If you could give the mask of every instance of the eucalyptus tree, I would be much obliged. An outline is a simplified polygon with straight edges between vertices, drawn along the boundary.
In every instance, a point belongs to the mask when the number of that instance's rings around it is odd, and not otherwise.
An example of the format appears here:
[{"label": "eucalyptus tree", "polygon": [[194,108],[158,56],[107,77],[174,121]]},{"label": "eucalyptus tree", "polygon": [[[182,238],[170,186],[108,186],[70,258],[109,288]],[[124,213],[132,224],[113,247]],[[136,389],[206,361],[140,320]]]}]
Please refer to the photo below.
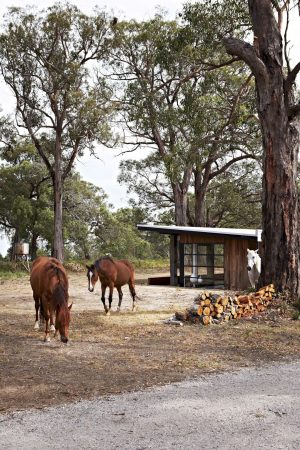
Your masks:
[{"label": "eucalyptus tree", "polygon": [[223,174],[217,177],[210,183],[205,200],[205,225],[212,227],[254,228],[261,228],[261,198],[262,194],[261,183],[261,169],[255,161],[247,160],[237,166],[233,166]]},{"label": "eucalyptus tree", "polygon": [[[33,145],[19,142],[14,148],[7,149],[0,154],[4,162],[0,166],[0,226],[7,234],[12,236],[14,242],[24,239],[30,243],[30,256],[35,259],[41,242],[47,251],[52,249],[54,237],[52,225],[53,219],[53,188],[50,177],[43,163],[39,161],[38,156],[34,150]],[[63,233],[66,249],[72,254],[83,258],[89,255],[94,245],[94,231],[105,219],[109,214],[109,206],[106,202],[107,197],[102,189],[82,180],[79,174],[72,170],[65,183],[63,206]]]},{"label": "eucalyptus tree", "polygon": [[[291,44],[289,30],[291,14],[298,15],[299,2],[292,0],[276,0],[221,1],[212,0],[186,6],[186,17],[197,34],[201,33],[203,18],[218,26],[212,29],[210,39],[216,48],[224,45],[229,57],[244,62],[255,78],[256,104],[262,134],[263,152],[263,187],[262,210],[263,240],[262,271],[260,280],[262,284],[273,282],[279,290],[289,290],[292,295],[299,296],[300,292],[299,261],[299,224],[297,178],[297,173],[299,142],[299,117],[300,113],[299,96],[295,91],[295,83],[300,70],[300,62],[292,63],[289,57]],[[224,20],[225,12],[231,11],[231,21]],[[240,32],[243,28],[249,31],[246,37]],[[295,18],[299,22],[299,16]]]},{"label": "eucalyptus tree", "polygon": [[174,198],[172,188],[165,174],[165,167],[163,161],[155,151],[143,159],[126,159],[120,162],[120,172],[118,178],[118,182],[127,186],[127,193],[132,195],[131,202],[134,205],[138,205],[148,211],[148,220],[153,221],[157,221],[162,211],[172,211],[174,208]]},{"label": "eucalyptus tree", "polygon": [[[261,282],[266,283],[272,280],[280,290],[287,289],[295,296],[299,297],[300,291],[299,257],[300,257],[298,192],[297,187],[297,171],[300,136],[300,111],[299,98],[295,97],[295,81],[300,69],[300,59],[295,66],[291,65],[288,56],[288,22],[290,9],[295,2],[290,1],[250,0],[248,2],[253,34],[253,46],[234,37],[226,37],[223,42],[228,53],[238,56],[248,65],[255,76],[257,107],[262,131],[264,154],[263,199],[263,253]],[[287,26],[283,28],[282,17],[285,12],[287,16]]]},{"label": "eucalyptus tree", "polygon": [[[251,102],[247,105],[245,101],[251,91],[251,78],[242,66],[232,69],[221,68],[217,76],[212,72],[213,68],[219,67],[218,55],[210,66],[204,60],[207,55],[206,42],[200,41],[183,23],[165,21],[162,16],[157,16],[152,20],[142,23],[132,22],[119,24],[116,29],[118,47],[114,53],[114,73],[124,90],[123,105],[124,142],[132,145],[133,149],[141,148],[156,152],[160,163],[159,170],[163,167],[163,176],[168,182],[175,207],[175,220],[177,225],[187,225],[187,215],[189,191],[193,183],[197,200],[195,218],[195,225],[203,225],[203,206],[205,194],[209,183],[214,177],[224,172],[233,164],[246,158],[253,158],[258,147],[256,139],[258,132],[257,122],[252,120],[253,112]],[[161,185],[157,189],[156,196],[161,192],[163,201],[170,201],[166,195],[167,189],[162,193]],[[237,81],[242,81],[243,88]],[[227,83],[229,87],[225,95]]]},{"label": "eucalyptus tree", "polygon": [[49,231],[49,225],[53,219],[53,215],[51,209],[51,203],[53,198],[52,191],[51,180],[44,166],[39,160],[31,143],[19,141],[15,146],[3,148],[1,152],[2,163],[0,166],[0,188],[1,192],[0,203],[0,225],[6,235],[11,236],[12,243],[20,241],[22,239],[30,241],[30,252],[32,257],[36,257],[37,246],[37,242],[40,237],[47,238]]},{"label": "eucalyptus tree", "polygon": [[148,220],[148,211],[137,206],[135,207],[121,208],[116,211],[110,211],[109,214],[103,217],[103,221],[95,229],[95,245],[93,254],[94,258],[98,258],[100,254],[110,253],[115,257],[120,258],[145,259],[163,257],[167,257],[169,245],[167,236],[155,237],[150,233],[149,237],[143,232],[137,231],[136,224]]},{"label": "eucalyptus tree", "polygon": [[[201,207],[203,226],[216,227],[261,228],[261,166],[254,160],[247,159],[237,164],[233,164],[217,176],[211,178],[206,188],[206,194]],[[138,206],[147,210],[148,221],[171,224],[175,222],[172,213],[174,206],[174,198],[170,187],[164,175],[163,166],[155,154],[141,160],[125,160],[120,164],[121,170],[118,181],[127,185],[127,192],[132,195],[130,202],[132,206]],[[188,226],[196,226],[195,214],[197,199],[192,191],[188,196],[187,221]]]},{"label": "eucalyptus tree", "polygon": [[95,232],[107,219],[110,215],[110,206],[107,201],[107,196],[103,189],[81,179],[79,174],[72,171],[72,176],[66,180],[63,206],[64,222],[63,233],[64,231],[65,246],[71,255],[81,258],[89,259],[96,246]]},{"label": "eucalyptus tree", "polygon": [[107,58],[111,40],[111,24],[107,16],[102,12],[97,12],[92,16],[83,15],[74,5],[57,3],[47,9],[34,13],[28,8],[10,8],[5,19],[0,37],[0,65],[3,78],[10,88],[15,98],[17,127],[30,137],[52,180],[54,192],[54,240],[53,255],[63,261],[62,206],[64,182],[70,172],[76,158],[87,148],[93,151],[95,142],[107,142],[111,138],[108,120],[112,111],[111,92],[107,87],[103,76],[95,72],[93,81],[94,60],[101,61]]}]

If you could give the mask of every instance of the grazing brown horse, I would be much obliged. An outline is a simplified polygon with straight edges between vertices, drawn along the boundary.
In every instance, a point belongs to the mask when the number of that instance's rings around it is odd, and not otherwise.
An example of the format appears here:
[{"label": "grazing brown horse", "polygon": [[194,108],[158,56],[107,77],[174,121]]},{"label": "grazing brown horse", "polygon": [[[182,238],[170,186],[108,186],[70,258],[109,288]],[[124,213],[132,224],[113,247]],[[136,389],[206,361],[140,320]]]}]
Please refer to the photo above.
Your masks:
[{"label": "grazing brown horse", "polygon": [[45,328],[45,336],[44,341],[50,341],[48,324],[50,319],[51,326],[53,326],[53,316],[55,315],[55,337],[59,331],[62,342],[67,343],[69,330],[70,316],[70,311],[72,304],[68,307],[68,279],[64,267],[57,259],[50,257],[38,257],[33,263],[31,271],[30,281],[33,292],[33,296],[35,303],[36,317],[35,328],[39,329],[38,315],[39,309],[41,319],[45,319],[46,323]]},{"label": "grazing brown horse", "polygon": [[[88,290],[93,293],[94,287],[99,277],[100,280],[102,293],[101,298],[106,314],[110,313],[114,286],[118,291],[119,297],[118,310],[120,310],[122,301],[123,294],[121,288],[123,285],[128,284],[133,300],[132,310],[135,311],[135,301],[136,295],[134,283],[134,269],[130,262],[126,260],[117,260],[109,256],[104,256],[97,260],[90,266],[87,265]],[[105,301],[105,292],[107,287],[109,287],[109,307],[106,306]]]}]

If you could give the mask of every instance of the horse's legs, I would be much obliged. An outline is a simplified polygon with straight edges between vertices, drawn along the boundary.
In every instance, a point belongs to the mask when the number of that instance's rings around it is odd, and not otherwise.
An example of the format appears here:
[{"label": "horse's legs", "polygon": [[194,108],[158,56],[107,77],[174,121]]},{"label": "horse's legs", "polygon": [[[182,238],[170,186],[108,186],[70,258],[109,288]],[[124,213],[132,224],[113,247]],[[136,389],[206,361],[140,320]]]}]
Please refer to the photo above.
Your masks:
[{"label": "horse's legs", "polygon": [[135,291],[134,280],[132,279],[130,279],[128,283],[130,292],[132,296],[133,301],[132,310],[133,311],[135,311],[136,306],[135,303],[136,292]]},{"label": "horse's legs", "polygon": [[36,318],[34,328],[34,329],[38,330],[39,328],[39,310],[40,304],[39,297],[35,296],[34,297],[35,304]]},{"label": "horse's legs", "polygon": [[44,342],[48,342],[50,341],[49,332],[49,319],[51,314],[46,305],[47,305],[47,299],[43,298],[45,299],[41,299],[41,310],[43,314],[43,316],[45,320],[45,335]]},{"label": "horse's legs", "polygon": [[114,284],[112,282],[109,286],[109,299],[108,297],[109,303],[109,310],[108,308],[107,314],[109,314],[110,313],[112,301],[113,295]]},{"label": "horse's legs", "polygon": [[251,286],[251,287],[255,289],[255,284],[256,284],[254,279],[254,275],[253,275],[252,271],[248,271],[248,275]]},{"label": "horse's legs", "polygon": [[45,313],[45,333],[44,342],[48,342],[50,341],[49,330],[49,321],[50,315],[47,311],[47,313]]},{"label": "horse's legs", "polygon": [[105,295],[106,287],[105,285],[101,283],[101,300],[103,304],[106,314],[108,311],[107,307],[105,303]]},{"label": "horse's legs", "polygon": [[117,311],[120,311],[122,301],[123,295],[121,287],[117,287],[118,292],[119,296],[119,301]]},{"label": "horse's legs", "polygon": [[[51,311],[50,314],[50,331],[56,331],[53,318],[53,311]],[[55,334],[56,336],[56,333]]]}]

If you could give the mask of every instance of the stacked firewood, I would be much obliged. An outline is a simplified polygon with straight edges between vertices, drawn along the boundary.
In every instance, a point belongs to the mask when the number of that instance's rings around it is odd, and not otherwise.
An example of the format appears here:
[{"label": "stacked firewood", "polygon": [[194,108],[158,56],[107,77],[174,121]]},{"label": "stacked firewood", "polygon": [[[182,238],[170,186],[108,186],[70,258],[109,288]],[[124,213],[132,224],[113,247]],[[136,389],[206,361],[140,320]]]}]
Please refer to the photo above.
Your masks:
[{"label": "stacked firewood", "polygon": [[194,323],[202,323],[203,325],[216,324],[233,319],[239,319],[242,317],[251,316],[258,312],[264,311],[271,302],[275,294],[275,289],[273,283],[260,289],[259,291],[245,295],[237,294],[235,296],[214,294],[207,291],[203,292],[196,297],[192,306],[188,308],[183,312],[175,312],[175,318],[180,321],[188,321]]}]

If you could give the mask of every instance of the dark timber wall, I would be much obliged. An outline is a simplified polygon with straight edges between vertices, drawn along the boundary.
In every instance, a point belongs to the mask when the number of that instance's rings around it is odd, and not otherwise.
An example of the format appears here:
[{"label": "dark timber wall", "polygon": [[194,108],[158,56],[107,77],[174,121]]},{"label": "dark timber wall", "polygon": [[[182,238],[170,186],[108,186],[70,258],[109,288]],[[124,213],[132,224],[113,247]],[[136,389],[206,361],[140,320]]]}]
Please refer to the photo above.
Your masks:
[{"label": "dark timber wall", "polygon": [[249,282],[246,263],[247,248],[257,250],[257,239],[255,239],[224,235],[212,235],[206,236],[202,234],[190,233],[179,233],[179,239],[180,243],[185,244],[224,244],[224,285],[225,289],[241,290],[249,288]]}]

